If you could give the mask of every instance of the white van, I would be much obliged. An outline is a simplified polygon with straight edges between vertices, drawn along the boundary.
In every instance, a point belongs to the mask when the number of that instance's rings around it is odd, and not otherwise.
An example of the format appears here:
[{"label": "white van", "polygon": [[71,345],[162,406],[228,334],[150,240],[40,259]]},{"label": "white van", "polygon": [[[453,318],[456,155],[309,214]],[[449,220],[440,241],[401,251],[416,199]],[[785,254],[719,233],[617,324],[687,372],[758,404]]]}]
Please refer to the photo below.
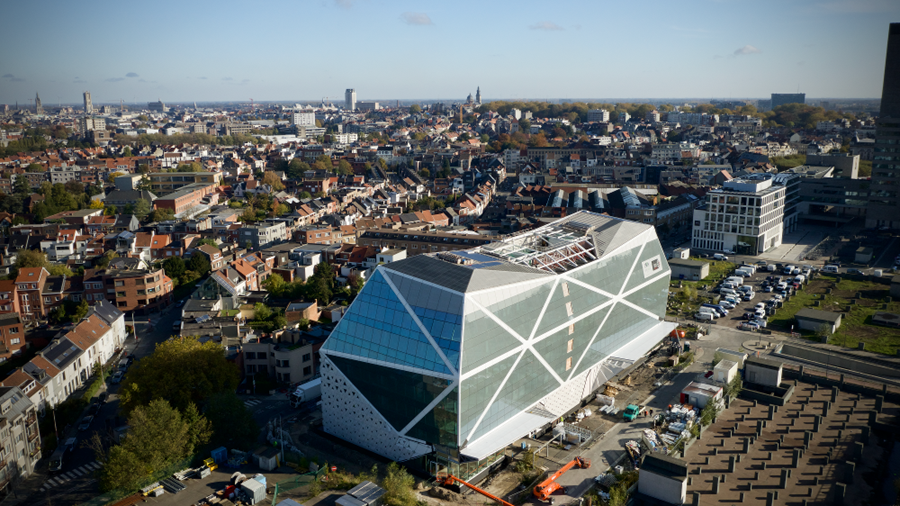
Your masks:
[{"label": "white van", "polygon": [[724,255],[719,253],[715,253],[713,256],[713,259],[721,261],[727,261],[728,259],[728,257]]},{"label": "white van", "polygon": [[794,277],[794,282],[799,284],[803,284],[806,280],[806,277],[803,275],[801,274]]},{"label": "white van", "polygon": [[748,270],[739,269],[735,271],[735,274],[739,275],[743,277],[748,277],[752,276],[752,273]]},{"label": "white van", "polygon": [[737,293],[735,290],[727,288],[723,288],[720,290],[720,294],[725,295],[737,295]]},{"label": "white van", "polygon": [[832,273],[837,273],[839,272],[839,268],[837,266],[833,265],[825,265],[822,270],[823,272]]},{"label": "white van", "polygon": [[753,265],[749,265],[745,264],[745,265],[740,266],[740,269],[745,270],[747,270],[751,272],[751,274],[755,274],[757,269],[757,267]]},{"label": "white van", "polygon": [[769,272],[775,272],[777,269],[776,265],[772,264],[768,264],[770,265],[767,265],[766,270]]},{"label": "white van", "polygon": [[723,282],[720,289],[727,289],[734,290],[738,288],[738,285],[735,284],[731,282]]},{"label": "white van", "polygon": [[791,265],[786,265],[783,270],[783,274],[787,275],[791,275],[793,271],[795,268],[795,266]]},{"label": "white van", "polygon": [[737,276],[733,276],[726,278],[726,282],[732,283],[738,286],[742,285],[744,281],[743,277]]},{"label": "white van", "polygon": [[712,313],[704,312],[699,312],[694,315],[695,319],[700,320],[706,320],[710,321],[714,320],[714,317]]},{"label": "white van", "polygon": [[700,314],[701,313],[708,313],[712,314],[714,318],[718,318],[720,316],[718,312],[714,308],[703,306],[702,305],[699,309]]}]

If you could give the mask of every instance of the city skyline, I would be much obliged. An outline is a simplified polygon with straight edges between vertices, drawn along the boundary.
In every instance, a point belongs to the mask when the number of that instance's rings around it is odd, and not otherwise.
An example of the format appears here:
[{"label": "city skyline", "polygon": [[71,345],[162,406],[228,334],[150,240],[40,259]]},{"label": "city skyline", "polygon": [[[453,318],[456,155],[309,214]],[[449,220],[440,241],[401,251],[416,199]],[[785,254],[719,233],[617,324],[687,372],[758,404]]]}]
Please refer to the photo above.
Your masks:
[{"label": "city skyline", "polygon": [[[534,97],[647,97],[767,98],[771,93],[805,92],[808,98],[879,98],[889,22],[900,14],[900,4],[882,0],[818,2],[762,3],[750,11],[732,2],[699,2],[690,6],[653,1],[637,20],[627,6],[576,2],[555,6],[551,12],[536,2],[517,3],[515,7],[464,2],[447,4],[399,1],[376,5],[368,0],[330,0],[301,5],[276,0],[259,13],[258,22],[232,28],[235,42],[223,46],[215,41],[228,40],[226,27],[248,15],[245,5],[225,1],[215,9],[165,1],[149,12],[126,5],[96,1],[78,4],[47,0],[7,6],[8,20],[30,16],[35,9],[52,14],[37,27],[20,23],[7,27],[0,36],[7,53],[0,67],[0,103],[26,105],[39,92],[47,103],[81,103],[81,92],[91,91],[95,103],[221,101],[328,101],[341,104],[345,88],[356,88],[359,101],[393,99],[409,100],[462,99],[480,85],[486,102],[501,97],[513,100]],[[69,43],[73,29],[110,26],[110,39],[90,48]],[[285,32],[271,25],[269,13],[277,13]],[[475,19],[495,19],[488,31]],[[478,40],[505,42],[479,44]]]}]

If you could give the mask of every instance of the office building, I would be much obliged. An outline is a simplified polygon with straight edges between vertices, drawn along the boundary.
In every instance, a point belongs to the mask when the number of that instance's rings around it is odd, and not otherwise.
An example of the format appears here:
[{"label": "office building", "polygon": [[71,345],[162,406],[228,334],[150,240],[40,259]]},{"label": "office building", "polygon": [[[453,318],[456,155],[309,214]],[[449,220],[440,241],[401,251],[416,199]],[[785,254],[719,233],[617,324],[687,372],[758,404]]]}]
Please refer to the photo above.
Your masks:
[{"label": "office building", "polygon": [[355,89],[347,89],[345,92],[345,108],[351,111],[355,111],[356,107],[357,95]]},{"label": "office building", "polygon": [[876,123],[876,131],[874,147],[874,158],[872,166],[872,182],[866,219],[866,227],[883,227],[900,228],[900,151],[896,148],[900,142],[900,23],[892,23],[889,28],[889,32],[880,113]]},{"label": "office building", "polygon": [[84,106],[84,113],[87,115],[93,114],[93,108],[91,96],[91,92],[85,91],[83,94]]},{"label": "office building", "polygon": [[692,249],[710,251],[733,252],[750,255],[762,253],[782,244],[786,186],[775,185],[771,178],[752,179],[748,178],[726,181],[721,189],[712,189],[706,196],[706,203],[694,210],[694,221],[692,235]]},{"label": "office building", "polygon": [[420,255],[378,266],[320,351],[324,431],[391,459],[415,462],[432,474],[449,472],[466,480],[476,476],[503,456],[506,447],[533,432],[543,430],[574,410],[610,379],[640,359],[674,328],[664,317],[670,271],[653,226],[582,211],[522,234],[468,250]]},{"label": "office building", "polygon": [[156,102],[152,102],[148,103],[148,109],[153,112],[159,112],[164,113],[168,110],[163,102],[158,101]]},{"label": "office building", "polygon": [[293,112],[291,116],[291,124],[299,126],[308,126],[315,127],[315,112]]},{"label": "office building", "polygon": [[212,193],[223,181],[223,174],[218,172],[175,172],[171,173],[163,172],[147,173],[147,178],[149,179],[152,193],[158,196],[164,196],[174,192],[188,185],[199,183],[212,186],[206,194]]},{"label": "office building", "polygon": [[783,94],[773,93],[771,96],[771,108],[773,109],[779,106],[796,103],[799,104],[805,104],[805,93]]},{"label": "office building", "polygon": [[588,111],[587,116],[587,122],[608,122],[610,117],[609,111],[602,109],[594,109]]},{"label": "office building", "polygon": [[381,106],[379,102],[360,102],[355,104],[355,110],[362,111],[373,111],[380,110]]}]

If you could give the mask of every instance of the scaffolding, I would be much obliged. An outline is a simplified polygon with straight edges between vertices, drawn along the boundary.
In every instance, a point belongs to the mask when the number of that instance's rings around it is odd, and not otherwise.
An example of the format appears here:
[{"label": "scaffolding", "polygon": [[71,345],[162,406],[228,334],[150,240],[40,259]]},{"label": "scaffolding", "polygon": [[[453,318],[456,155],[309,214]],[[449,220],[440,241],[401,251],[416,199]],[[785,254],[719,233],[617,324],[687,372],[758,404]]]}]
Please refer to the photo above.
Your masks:
[{"label": "scaffolding", "polygon": [[483,246],[480,252],[517,264],[535,268],[552,273],[564,272],[598,258],[592,234],[595,227],[580,222],[567,222],[557,226],[548,226],[504,241]]}]

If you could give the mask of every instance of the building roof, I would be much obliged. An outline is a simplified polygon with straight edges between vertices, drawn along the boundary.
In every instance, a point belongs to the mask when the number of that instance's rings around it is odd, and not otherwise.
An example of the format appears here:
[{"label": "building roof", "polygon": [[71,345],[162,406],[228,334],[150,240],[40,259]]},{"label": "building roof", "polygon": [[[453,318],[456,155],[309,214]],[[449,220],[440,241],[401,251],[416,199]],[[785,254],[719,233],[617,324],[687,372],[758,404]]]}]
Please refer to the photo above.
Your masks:
[{"label": "building roof", "polygon": [[646,455],[641,464],[641,471],[663,476],[674,479],[686,479],[688,474],[687,463],[684,461],[670,456],[657,453],[651,453]]},{"label": "building roof", "polygon": [[841,319],[841,314],[839,313],[804,308],[798,311],[795,315],[795,318],[823,322],[835,323]]},{"label": "building roof", "polygon": [[669,265],[677,265],[685,267],[698,268],[710,265],[706,262],[700,261],[687,259],[673,258],[668,260]]}]

